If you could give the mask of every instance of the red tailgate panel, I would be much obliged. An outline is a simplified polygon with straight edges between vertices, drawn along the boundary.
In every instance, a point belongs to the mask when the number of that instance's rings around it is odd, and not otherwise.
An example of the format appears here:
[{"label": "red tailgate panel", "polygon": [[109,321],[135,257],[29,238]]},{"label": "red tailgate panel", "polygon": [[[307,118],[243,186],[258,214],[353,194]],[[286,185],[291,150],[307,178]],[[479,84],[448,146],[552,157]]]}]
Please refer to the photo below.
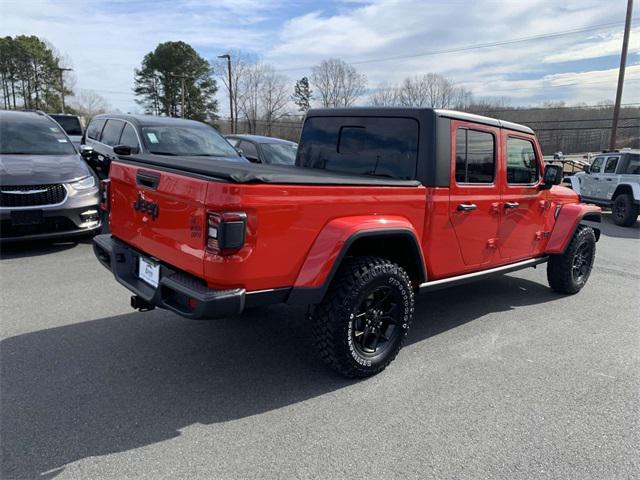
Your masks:
[{"label": "red tailgate panel", "polygon": [[[147,254],[158,258],[178,268],[198,276],[203,277],[204,237],[205,214],[204,203],[208,184],[207,180],[136,166],[115,162],[110,167],[110,190],[111,200],[110,223],[113,235]],[[140,185],[136,177],[142,172],[152,177],[160,177],[156,187]],[[143,208],[134,209],[134,204],[142,198],[142,205],[150,207],[145,212]],[[157,205],[157,217],[152,214],[154,204]]]}]

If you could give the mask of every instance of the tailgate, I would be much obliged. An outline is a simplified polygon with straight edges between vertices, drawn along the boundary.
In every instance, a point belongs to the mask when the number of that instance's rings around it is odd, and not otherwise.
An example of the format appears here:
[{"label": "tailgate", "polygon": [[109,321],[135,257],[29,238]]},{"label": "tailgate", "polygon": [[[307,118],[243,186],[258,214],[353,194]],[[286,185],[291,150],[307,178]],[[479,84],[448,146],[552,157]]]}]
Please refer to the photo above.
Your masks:
[{"label": "tailgate", "polygon": [[110,227],[113,235],[148,255],[199,277],[203,277],[204,239],[205,210],[204,203],[208,184],[206,180],[159,170],[152,167],[132,165],[115,161],[110,167]]}]

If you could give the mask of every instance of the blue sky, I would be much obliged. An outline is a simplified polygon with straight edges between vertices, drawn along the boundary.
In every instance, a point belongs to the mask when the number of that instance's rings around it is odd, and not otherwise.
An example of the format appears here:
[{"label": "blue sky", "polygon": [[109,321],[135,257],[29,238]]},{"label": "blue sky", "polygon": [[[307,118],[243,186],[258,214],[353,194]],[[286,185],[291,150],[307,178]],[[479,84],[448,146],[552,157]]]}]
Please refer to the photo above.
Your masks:
[{"label": "blue sky", "polygon": [[[370,89],[399,82],[405,77],[433,72],[442,74],[471,90],[477,97],[500,97],[515,105],[535,105],[547,101],[590,104],[614,99],[626,0],[475,0],[345,0],[341,1],[209,0],[82,0],[0,0],[1,30],[2,35],[34,34],[46,39],[67,56],[75,71],[77,89],[92,90],[105,97],[112,107],[124,111],[138,111],[131,92],[134,68],[139,66],[142,57],[160,42],[171,40],[187,41],[204,57],[210,59],[227,50],[240,50],[257,56],[291,78],[291,82],[309,72],[309,67],[325,58],[336,57],[352,62],[366,75]],[[640,103],[640,28],[634,20],[631,38],[624,103]],[[590,30],[490,47],[438,54],[434,52],[582,29]],[[223,114],[226,103],[221,91],[220,106]],[[383,62],[376,59],[412,56]]]}]

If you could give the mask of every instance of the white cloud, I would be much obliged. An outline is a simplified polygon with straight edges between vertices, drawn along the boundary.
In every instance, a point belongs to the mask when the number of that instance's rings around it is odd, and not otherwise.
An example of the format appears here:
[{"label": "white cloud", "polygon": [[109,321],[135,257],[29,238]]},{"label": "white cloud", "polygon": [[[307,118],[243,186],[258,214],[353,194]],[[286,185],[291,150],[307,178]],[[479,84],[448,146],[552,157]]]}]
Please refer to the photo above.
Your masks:
[{"label": "white cloud", "polygon": [[[369,78],[371,88],[383,82],[399,82],[403,77],[430,72],[442,73],[471,88],[479,96],[508,96],[519,102],[537,102],[542,98],[594,102],[611,97],[615,86],[615,74],[602,77],[603,66],[589,67],[589,60],[616,54],[619,49],[625,2],[603,2],[599,0],[523,0],[506,2],[495,0],[458,1],[394,0],[337,0],[331,3],[297,1],[292,4],[275,0],[186,0],[147,2],[95,0],[78,1],[30,0],[1,0],[3,35],[34,34],[45,38],[72,59],[78,88],[94,90],[106,97],[114,107],[127,112],[136,108],[132,95],[133,73],[144,55],[162,41],[185,40],[206,56],[230,49],[239,49],[256,53],[292,78],[310,74],[307,68],[330,56],[354,61],[403,56],[545,34],[618,21],[617,27],[495,47],[355,65]],[[600,75],[598,82],[563,86],[555,85],[557,75]],[[585,60],[585,72],[563,73],[563,62]],[[640,47],[637,29],[632,32],[629,63],[636,61]],[[624,94],[626,101],[640,102],[640,90],[630,83]]]}]

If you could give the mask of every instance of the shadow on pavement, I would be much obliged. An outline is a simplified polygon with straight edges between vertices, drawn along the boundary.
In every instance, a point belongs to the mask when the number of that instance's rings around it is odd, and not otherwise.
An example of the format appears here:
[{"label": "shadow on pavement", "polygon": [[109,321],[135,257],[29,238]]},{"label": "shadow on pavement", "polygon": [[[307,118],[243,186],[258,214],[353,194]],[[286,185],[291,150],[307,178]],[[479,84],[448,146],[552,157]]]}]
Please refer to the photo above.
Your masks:
[{"label": "shadow on pavement", "polygon": [[[22,241],[15,241],[4,243],[0,243],[0,259],[9,259],[29,257],[51,254],[73,248],[80,244],[91,244],[92,240],[92,236],[87,235],[65,238]],[[99,233],[105,233],[110,231],[103,215],[103,225]]]},{"label": "shadow on pavement", "polygon": [[[125,451],[162,441],[180,435],[180,430],[195,423],[209,424],[243,418],[280,408],[350,386],[356,381],[344,379],[325,369],[314,355],[304,309],[282,305],[252,312],[244,316],[206,322],[188,321],[163,311],[127,314],[19,335],[1,341],[0,397],[2,452],[1,478],[54,477],[64,470],[66,464],[88,457]],[[492,312],[507,311],[519,306],[538,304],[560,298],[543,285],[515,277],[502,277],[481,282],[472,288],[460,287],[424,295],[419,299],[416,317],[407,343],[420,342]],[[403,363],[402,352],[392,365],[389,375]]]},{"label": "shadow on pavement", "polygon": [[0,245],[0,259],[11,259],[29,257],[52,254],[73,248],[80,244],[91,244],[91,239],[87,237],[78,237],[74,238],[64,239],[54,241],[50,240],[23,241],[8,243]]},{"label": "shadow on pavement", "polygon": [[601,234],[611,237],[621,238],[640,239],[640,221],[637,221],[632,225],[628,227],[623,227],[619,226],[614,223],[610,212],[603,212],[601,227]]}]

